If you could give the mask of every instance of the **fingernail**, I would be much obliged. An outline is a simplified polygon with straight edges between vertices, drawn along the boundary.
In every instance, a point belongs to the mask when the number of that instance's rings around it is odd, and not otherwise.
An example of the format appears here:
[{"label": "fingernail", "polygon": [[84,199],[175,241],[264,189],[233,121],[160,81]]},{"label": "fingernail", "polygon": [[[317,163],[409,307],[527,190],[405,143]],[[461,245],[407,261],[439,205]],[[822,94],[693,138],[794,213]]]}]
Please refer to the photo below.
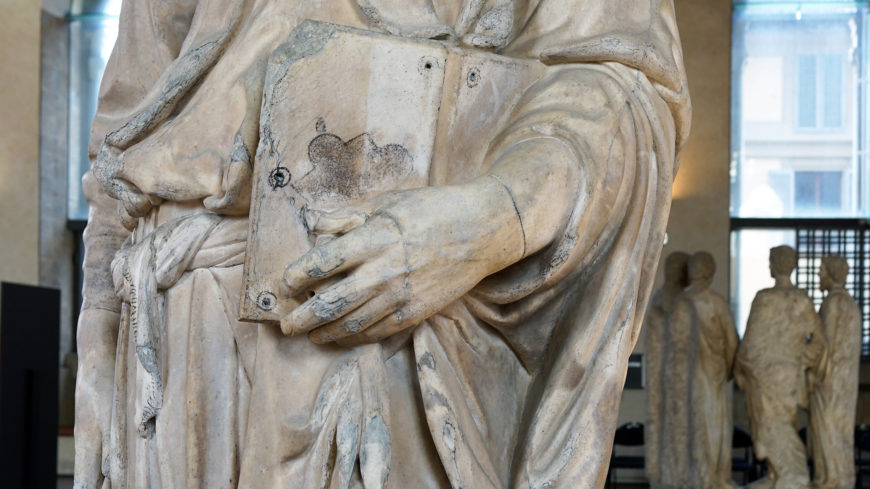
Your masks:
[{"label": "fingernail", "polygon": [[289,316],[286,316],[280,320],[280,326],[282,333],[286,336],[295,336],[295,330],[292,326],[292,322],[289,320]]}]

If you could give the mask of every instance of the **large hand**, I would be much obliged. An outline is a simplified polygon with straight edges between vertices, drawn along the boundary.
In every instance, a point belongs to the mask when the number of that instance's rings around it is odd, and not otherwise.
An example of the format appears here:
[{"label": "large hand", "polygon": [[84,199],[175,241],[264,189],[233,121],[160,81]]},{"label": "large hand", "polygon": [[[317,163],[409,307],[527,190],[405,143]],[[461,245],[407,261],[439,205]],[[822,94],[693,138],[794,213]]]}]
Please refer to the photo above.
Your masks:
[{"label": "large hand", "polygon": [[102,488],[103,476],[102,465],[109,434],[114,384],[114,362],[120,314],[100,309],[86,309],[79,316],[78,334],[79,366],[77,370],[75,401],[75,458],[74,475],[76,488]]},{"label": "large hand", "polygon": [[123,220],[134,219],[146,215],[154,205],[136,186],[120,177],[124,166],[124,153],[104,142],[99,150],[98,154],[91,167],[91,172],[99,181],[107,195],[119,201],[119,208]]},{"label": "large hand", "polygon": [[330,213],[310,213],[309,226],[318,235],[338,235],[335,239],[317,245],[286,269],[284,277],[288,295],[294,296],[313,290],[319,292],[280,321],[284,334],[310,333],[309,338],[316,343],[338,342],[342,344],[356,344],[378,341],[420,322],[462,296],[485,277],[520,259],[524,251],[523,231],[510,195],[496,177],[485,177],[466,185],[422,188],[391,192],[358,206]]}]

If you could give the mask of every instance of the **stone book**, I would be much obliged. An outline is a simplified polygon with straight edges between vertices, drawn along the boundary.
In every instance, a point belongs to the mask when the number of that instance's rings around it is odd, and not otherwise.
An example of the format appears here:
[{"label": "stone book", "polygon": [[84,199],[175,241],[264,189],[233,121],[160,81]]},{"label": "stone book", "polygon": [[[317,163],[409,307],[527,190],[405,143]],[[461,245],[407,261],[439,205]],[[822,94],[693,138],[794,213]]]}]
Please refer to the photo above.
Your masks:
[{"label": "stone book", "polygon": [[493,163],[484,161],[490,141],[495,141],[510,119],[512,110],[528,87],[543,76],[548,67],[536,60],[506,57],[480,50],[467,49],[448,42],[410,39],[314,21],[305,21],[270,56],[260,117],[260,139],[256,154],[240,320],[251,321],[278,321],[307,296],[288,299],[280,292],[284,269],[316,244],[305,223],[309,210],[329,211],[376,197],[387,191],[467,181]]}]

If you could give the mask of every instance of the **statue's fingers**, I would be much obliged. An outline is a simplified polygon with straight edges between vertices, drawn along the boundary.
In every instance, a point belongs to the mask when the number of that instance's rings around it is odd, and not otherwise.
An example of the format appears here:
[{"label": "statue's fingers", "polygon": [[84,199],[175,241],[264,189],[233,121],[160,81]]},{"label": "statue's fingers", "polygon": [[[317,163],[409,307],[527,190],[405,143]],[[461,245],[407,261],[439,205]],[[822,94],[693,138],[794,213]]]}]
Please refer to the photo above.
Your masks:
[{"label": "statue's fingers", "polygon": [[405,317],[399,309],[385,316],[374,324],[356,334],[341,338],[335,341],[342,346],[356,346],[380,341],[398,333],[408,327],[413,322]]},{"label": "statue's fingers", "polygon": [[352,279],[348,278],[320,292],[295,309],[281,320],[281,330],[286,334],[293,335],[307,332],[319,326],[336,320],[363,304],[375,294],[375,289],[363,286]]},{"label": "statue's fingers", "polygon": [[117,197],[123,206],[126,213],[133,218],[143,217],[149,213],[153,206],[148,197],[131,184],[121,179],[114,179],[113,183],[117,189]]},{"label": "statue's fingers", "polygon": [[364,304],[379,291],[378,285],[370,274],[362,274],[356,273],[321,291],[295,309],[281,320],[281,326],[283,334],[294,335],[308,332],[317,327],[337,320]]},{"label": "statue's fingers", "polygon": [[338,235],[346,233],[363,225],[367,219],[368,215],[364,212],[351,209],[341,209],[329,212],[312,209],[307,209],[304,215],[307,228],[312,232],[318,234],[333,234]]},{"label": "statue's fingers", "polygon": [[138,219],[128,214],[123,202],[117,200],[117,205],[118,215],[123,226],[123,227],[129,231],[133,231],[137,227],[138,223]]},{"label": "statue's fingers", "polygon": [[358,265],[372,256],[385,245],[380,238],[365,227],[361,227],[352,232],[314,247],[292,264],[288,265],[284,273],[283,279],[290,295],[307,289],[317,282]]},{"label": "statue's fingers", "polygon": [[354,336],[367,329],[395,311],[398,305],[397,300],[392,294],[381,293],[376,295],[370,300],[351,313],[340,319],[313,330],[309,334],[309,338],[313,343],[323,344]]}]

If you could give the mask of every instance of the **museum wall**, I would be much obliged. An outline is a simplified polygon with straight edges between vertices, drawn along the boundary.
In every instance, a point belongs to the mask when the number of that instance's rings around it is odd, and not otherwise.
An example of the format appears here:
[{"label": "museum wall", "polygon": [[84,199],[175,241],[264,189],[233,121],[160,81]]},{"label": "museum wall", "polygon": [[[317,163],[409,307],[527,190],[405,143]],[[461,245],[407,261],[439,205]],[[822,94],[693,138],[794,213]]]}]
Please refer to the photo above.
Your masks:
[{"label": "museum wall", "polygon": [[[728,0],[699,1],[693,0],[676,0],[677,15],[693,106],[692,130],[688,143],[682,154],[679,170],[673,187],[673,202],[667,231],[668,243],[663,247],[662,262],[668,253],[679,250],[690,252],[705,250],[712,254],[717,264],[717,270],[712,289],[724,297],[729,297],[729,200],[730,122],[730,52],[731,6]],[[663,282],[661,265],[658,274],[657,287]]]},{"label": "museum wall", "polygon": [[39,170],[38,166],[39,124],[39,58],[40,2],[32,0],[3,0],[3,28],[0,33],[0,124],[0,208],[0,280],[31,284],[38,283],[38,254]]}]

